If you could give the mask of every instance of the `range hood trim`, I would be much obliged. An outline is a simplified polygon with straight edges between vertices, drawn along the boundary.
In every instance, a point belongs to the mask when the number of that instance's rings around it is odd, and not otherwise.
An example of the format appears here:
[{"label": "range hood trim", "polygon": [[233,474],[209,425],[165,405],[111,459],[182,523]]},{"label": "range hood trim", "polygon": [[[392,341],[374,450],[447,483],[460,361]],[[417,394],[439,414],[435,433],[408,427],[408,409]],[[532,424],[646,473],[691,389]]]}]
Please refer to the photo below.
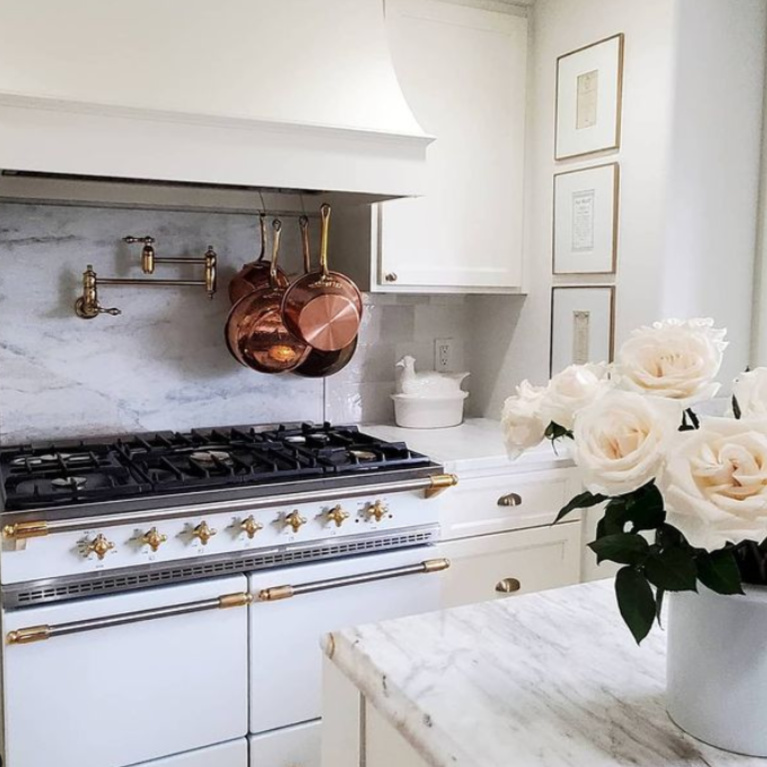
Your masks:
[{"label": "range hood trim", "polygon": [[[364,195],[370,201],[425,194],[426,147],[435,139],[430,136],[333,126],[170,111],[72,101],[0,92],[0,168],[13,171],[209,184],[303,189]],[[62,153],[62,145],[70,147]]]}]

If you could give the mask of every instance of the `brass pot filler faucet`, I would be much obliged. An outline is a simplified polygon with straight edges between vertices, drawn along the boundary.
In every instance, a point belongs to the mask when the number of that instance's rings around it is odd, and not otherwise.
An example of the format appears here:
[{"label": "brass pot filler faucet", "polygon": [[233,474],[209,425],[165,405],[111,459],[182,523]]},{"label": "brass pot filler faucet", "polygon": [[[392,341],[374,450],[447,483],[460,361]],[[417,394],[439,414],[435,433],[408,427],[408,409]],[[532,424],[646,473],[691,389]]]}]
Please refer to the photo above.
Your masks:
[{"label": "brass pot filler faucet", "polygon": [[91,320],[103,312],[114,316],[122,314],[119,308],[104,308],[98,303],[98,287],[102,285],[147,286],[163,287],[168,286],[195,287],[204,287],[211,300],[216,292],[217,254],[210,245],[201,258],[180,257],[162,258],[157,257],[154,246],[155,240],[152,236],[147,235],[142,237],[126,236],[122,240],[129,244],[141,243],[143,247],[141,253],[141,261],[142,271],[146,274],[154,274],[155,264],[202,264],[204,268],[204,278],[200,280],[163,279],[107,278],[99,277],[89,264],[83,274],[83,292],[75,304],[75,311],[78,317]]}]

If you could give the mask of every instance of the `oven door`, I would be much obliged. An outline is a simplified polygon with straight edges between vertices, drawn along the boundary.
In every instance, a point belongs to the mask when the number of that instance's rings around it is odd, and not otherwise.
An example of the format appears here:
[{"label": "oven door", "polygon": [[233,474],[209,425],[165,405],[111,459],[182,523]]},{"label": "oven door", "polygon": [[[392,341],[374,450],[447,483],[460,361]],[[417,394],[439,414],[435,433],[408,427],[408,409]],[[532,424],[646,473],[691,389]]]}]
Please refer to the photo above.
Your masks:
[{"label": "oven door", "polygon": [[283,568],[252,574],[249,585],[254,601],[250,609],[250,730],[255,734],[320,717],[322,651],[319,643],[322,635],[335,629],[439,609],[440,599],[440,571],[448,563],[436,559],[433,547],[419,547],[390,553],[374,554],[322,563]]},{"label": "oven door", "polygon": [[247,597],[244,575],[189,584],[4,612],[5,762],[10,767],[122,767],[242,737],[247,733]]}]

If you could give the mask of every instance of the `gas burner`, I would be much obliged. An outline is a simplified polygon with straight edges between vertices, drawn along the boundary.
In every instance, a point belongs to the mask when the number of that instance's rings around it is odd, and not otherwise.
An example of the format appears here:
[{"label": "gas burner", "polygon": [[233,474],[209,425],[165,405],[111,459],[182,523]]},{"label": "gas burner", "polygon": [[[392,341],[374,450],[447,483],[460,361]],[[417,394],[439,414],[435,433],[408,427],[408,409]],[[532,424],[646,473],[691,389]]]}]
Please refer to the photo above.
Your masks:
[{"label": "gas burner", "polygon": [[29,466],[35,468],[55,464],[62,462],[68,465],[77,464],[84,464],[91,463],[93,459],[89,454],[83,454],[56,453],[54,454],[43,454],[32,456],[21,456],[14,459],[10,462],[10,466]]},{"label": "gas burner", "polygon": [[227,452],[220,450],[201,450],[193,452],[189,455],[190,459],[206,466],[216,466],[221,464],[230,465],[233,463],[231,455]]},{"label": "gas burner", "polygon": [[372,451],[361,449],[350,449],[348,453],[361,461],[373,461],[377,459],[378,455]]},{"label": "gas burner", "polygon": [[82,488],[87,484],[88,480],[86,477],[74,476],[63,478],[56,478],[51,481],[51,485],[56,488],[61,489],[78,490]]}]

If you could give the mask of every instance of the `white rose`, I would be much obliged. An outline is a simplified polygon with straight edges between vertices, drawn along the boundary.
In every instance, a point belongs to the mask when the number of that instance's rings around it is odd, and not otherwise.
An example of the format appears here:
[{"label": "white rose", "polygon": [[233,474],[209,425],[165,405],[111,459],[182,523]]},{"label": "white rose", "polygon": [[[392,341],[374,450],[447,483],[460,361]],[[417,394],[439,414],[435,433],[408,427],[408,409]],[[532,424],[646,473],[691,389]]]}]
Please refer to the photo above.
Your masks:
[{"label": "white rose", "polygon": [[541,399],[546,389],[542,387],[535,387],[525,380],[516,388],[517,394],[505,400],[501,421],[504,432],[505,443],[510,457],[515,458],[522,452],[539,444],[543,439],[547,424],[542,420],[540,410]]},{"label": "white rose", "polygon": [[618,390],[613,390],[579,412],[575,420],[574,431],[575,446],[573,455],[575,462],[582,471],[584,484],[591,492],[611,496],[622,495],[638,489],[657,476],[662,468],[666,448],[679,426],[681,415],[681,404],[671,401]]},{"label": "white rose", "polygon": [[667,504],[668,522],[678,528],[693,546],[713,551],[728,542],[736,544],[744,540],[763,541],[767,536],[767,419],[703,418],[700,430],[678,433],[659,486]]},{"label": "white rose", "polygon": [[616,368],[618,385],[628,390],[683,401],[686,407],[695,402],[713,398],[720,386],[713,382],[721,366],[723,352],[727,345],[724,341],[726,330],[713,328],[713,319],[696,319],[685,321],[670,319],[635,330],[619,350]]},{"label": "white rose", "polygon": [[743,418],[752,417],[767,417],[767,368],[760,367],[751,371],[740,374],[733,383],[733,394],[738,403]]},{"label": "white rose", "polygon": [[576,413],[584,407],[592,403],[608,391],[611,385],[608,376],[608,367],[606,363],[597,364],[571,365],[553,377],[541,401],[541,409],[542,417],[545,422],[553,422],[567,429],[572,429]]}]

